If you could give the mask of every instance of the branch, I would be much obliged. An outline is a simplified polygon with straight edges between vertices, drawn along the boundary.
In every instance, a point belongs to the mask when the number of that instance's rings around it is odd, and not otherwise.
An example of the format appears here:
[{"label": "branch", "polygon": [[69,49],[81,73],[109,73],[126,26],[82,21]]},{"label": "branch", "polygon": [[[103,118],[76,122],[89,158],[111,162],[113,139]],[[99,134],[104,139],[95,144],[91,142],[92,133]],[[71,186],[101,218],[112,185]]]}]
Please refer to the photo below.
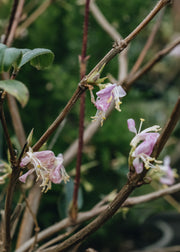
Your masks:
[{"label": "branch", "polygon": [[132,69],[131,70],[130,74],[132,74],[136,72],[139,68],[143,61],[146,55],[154,40],[155,36],[157,33],[159,29],[162,19],[162,18],[164,14],[164,8],[159,14],[159,15],[156,22],[153,27],[151,32],[146,43],[139,56]]},{"label": "branch", "polygon": [[[180,38],[178,38],[178,39],[172,42],[164,49],[160,51],[154,56],[152,60],[151,60],[141,69],[135,74],[133,76],[129,76],[128,74],[127,78],[123,81],[119,83],[119,84],[123,86],[124,90],[125,88],[128,93],[132,85],[138,79],[148,71],[157,63],[164,57],[173,49],[179,44],[180,44]],[[96,120],[98,121],[91,122],[84,132],[84,144],[87,144],[91,139],[99,128],[100,128],[101,124],[100,125],[100,120]],[[76,139],[66,151],[65,150],[64,157],[64,165],[66,166],[72,161],[75,156],[77,152],[77,145],[78,141]],[[114,109],[113,105],[108,112],[108,114]],[[106,117],[108,116],[106,113]]]},{"label": "branch", "polygon": [[180,44],[180,37],[176,39],[176,40],[172,42],[162,50],[157,53],[146,65],[132,76],[128,76],[126,80],[122,83],[122,85],[126,90],[127,92],[130,89],[132,84],[143,75],[148,71],[157,63],[164,57],[172,50],[178,45]]},{"label": "branch", "polygon": [[158,138],[157,142],[153,151],[153,156],[155,157],[159,156],[159,155],[171,134],[180,118],[180,96],[179,96],[172,113],[162,132],[159,138]]},{"label": "branch", "polygon": [[[102,13],[96,4],[94,0],[92,0],[90,4],[90,9],[93,15],[97,22],[105,31],[114,41],[120,42],[122,39],[122,37],[116,30],[108,21]],[[118,73],[118,81],[122,81],[127,75],[127,49],[125,49],[122,53],[118,55],[119,68]]]},{"label": "branch", "polygon": [[[135,205],[148,202],[154,200],[155,200],[166,195],[175,193],[179,191],[180,189],[180,183],[177,184],[172,186],[161,190],[150,193],[145,195],[134,197],[129,197],[122,205],[122,207],[132,207]],[[51,236],[65,228],[66,228],[72,225],[71,221],[67,218],[55,224],[40,232],[39,232],[37,241],[39,242]],[[107,205],[102,206],[101,204],[100,206],[95,208],[93,207],[90,211],[84,212],[80,212],[78,215],[77,219],[76,224],[80,224],[93,218],[98,215],[107,208]],[[25,243],[19,248],[14,252],[23,252],[27,250],[32,244],[34,240],[34,237],[33,237]]]},{"label": "branch", "polygon": [[63,120],[67,115],[74,105],[79,98],[81,94],[87,90],[86,83],[87,85],[87,80],[94,72],[98,71],[119,53],[125,49],[130,41],[137,36],[137,35],[153,18],[163,7],[169,3],[169,0],[160,0],[156,5],[154,8],[140,24],[134,30],[134,31],[129,34],[125,39],[114,45],[114,46],[104,57],[91,71],[88,75],[83,78],[79,84],[78,88],[77,88],[72,97],[67,104],[63,110],[53,123],[51,125],[48,129],[37,142],[33,147],[33,150],[36,151],[44,144],[52,133],[56,130],[58,126]]},{"label": "branch", "polygon": [[16,29],[18,25],[22,12],[24,4],[24,0],[14,0],[14,2],[13,6],[9,23],[6,35],[5,34],[5,38],[4,42],[8,47],[11,46],[12,43],[14,38]]},{"label": "branch", "polygon": [[[76,233],[68,239],[56,246],[57,247],[52,249],[50,248],[43,251],[45,252],[58,252],[63,251],[68,248],[70,248],[75,245],[82,241],[86,238],[93,233],[108,221],[116,212],[121,206],[128,197],[134,190],[138,186],[143,184],[143,180],[145,175],[147,171],[145,170],[141,174],[137,174],[135,171],[132,175],[130,172],[128,180],[126,185],[124,185],[115,198],[99,216],[89,224],[78,232]],[[180,115],[180,99],[179,99],[171,115],[170,119],[161,134],[158,141],[152,154],[152,158],[153,157],[157,158],[161,151],[167,141],[170,134],[174,128],[179,119]],[[164,137],[166,132],[166,135],[167,133],[168,137]]]},{"label": "branch", "polygon": [[[78,199],[78,194],[80,182],[81,165],[82,159],[83,139],[84,130],[84,126],[85,106],[85,92],[81,95],[80,102],[80,110],[79,129],[79,134],[78,149],[76,165],[76,175],[74,181],[74,188],[73,195],[72,206],[69,211],[71,218],[75,221],[77,217],[78,207],[77,201]],[[83,33],[82,50],[80,58],[80,78],[83,79],[85,75],[86,71],[87,58],[86,56],[87,44],[88,30],[89,12],[89,8],[90,0],[86,0],[85,9]]]},{"label": "branch", "polygon": [[24,22],[17,30],[15,34],[15,38],[16,37],[22,36],[21,35],[24,31],[26,29],[33,23],[34,23],[37,18],[45,12],[52,2],[52,0],[46,0],[28,17],[26,21],[24,21]]}]

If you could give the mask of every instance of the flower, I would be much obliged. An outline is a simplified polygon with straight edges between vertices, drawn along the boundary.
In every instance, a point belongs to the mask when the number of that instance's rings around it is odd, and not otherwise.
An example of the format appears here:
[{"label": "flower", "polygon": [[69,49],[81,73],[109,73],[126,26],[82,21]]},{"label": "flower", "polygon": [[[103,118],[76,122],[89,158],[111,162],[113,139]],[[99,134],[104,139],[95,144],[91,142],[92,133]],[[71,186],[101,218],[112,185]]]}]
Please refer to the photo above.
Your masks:
[{"label": "flower", "polygon": [[48,150],[36,152],[34,152],[30,147],[29,150],[22,159],[20,163],[21,168],[22,167],[26,167],[26,166],[31,169],[30,170],[21,176],[19,178],[20,181],[24,183],[26,182],[27,177],[35,171],[37,176],[37,181],[38,181],[40,177],[42,179],[42,183],[40,186],[43,188],[42,191],[47,192],[50,188],[51,190],[51,182],[52,182],[56,184],[60,184],[63,179],[65,183],[69,180],[69,176],[67,174],[63,165],[63,158],[62,154],[59,154],[56,158],[53,152]]},{"label": "flower", "polygon": [[142,122],[145,120],[141,119],[141,123],[138,132],[137,131],[135,125],[135,121],[132,119],[128,119],[127,123],[128,123],[128,130],[136,134],[134,138],[132,140],[130,144],[132,147],[130,153],[129,162],[131,167],[132,164],[135,169],[136,173],[140,174],[143,170],[144,165],[146,169],[157,167],[157,166],[150,163],[153,161],[157,163],[158,163],[158,161],[151,157],[152,152],[155,145],[160,134],[156,132],[160,130],[160,126],[156,125],[153,126],[141,131]]},{"label": "flower", "polygon": [[120,98],[125,96],[126,94],[126,93],[122,87],[115,84],[113,84],[109,83],[104,86],[106,87],[96,93],[97,94],[97,98],[94,104],[96,106],[97,110],[97,112],[95,116],[91,118],[93,118],[95,120],[99,118],[101,119],[101,125],[103,125],[103,121],[106,119],[105,114],[105,113],[108,109],[113,101],[115,102],[115,107],[118,111],[122,111],[120,109],[120,104],[122,103],[120,100]]},{"label": "flower", "polygon": [[174,178],[176,175],[175,173],[170,166],[170,157],[168,156],[167,155],[164,159],[163,165],[159,165],[160,169],[161,173],[162,171],[162,177],[161,175],[159,182],[160,180],[160,183],[168,185],[170,185],[174,184],[175,180]]}]

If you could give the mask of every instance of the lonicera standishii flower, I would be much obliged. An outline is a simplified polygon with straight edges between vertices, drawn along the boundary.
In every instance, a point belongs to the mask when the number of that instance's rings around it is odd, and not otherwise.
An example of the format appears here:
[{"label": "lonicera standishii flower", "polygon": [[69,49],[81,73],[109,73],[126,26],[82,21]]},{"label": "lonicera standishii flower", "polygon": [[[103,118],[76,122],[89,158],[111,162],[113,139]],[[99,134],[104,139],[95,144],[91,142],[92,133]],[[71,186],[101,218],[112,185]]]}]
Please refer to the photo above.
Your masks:
[{"label": "lonicera standishii flower", "polygon": [[138,132],[137,131],[135,125],[135,121],[132,119],[128,119],[127,123],[128,123],[128,130],[136,134],[134,138],[132,140],[130,144],[132,146],[129,157],[129,165],[134,167],[136,172],[138,174],[142,172],[144,166],[146,169],[158,167],[156,166],[158,165],[154,165],[150,162],[155,161],[153,162],[158,163],[160,162],[156,160],[150,156],[152,153],[154,147],[159,136],[159,133],[156,133],[160,130],[160,126],[156,125],[153,126],[141,131],[142,122],[145,120],[141,119],[141,123]]},{"label": "lonicera standishii flower", "polygon": [[103,85],[101,85],[106,87],[102,89],[96,93],[97,97],[96,101],[94,103],[97,109],[97,112],[95,116],[91,118],[93,118],[95,120],[99,118],[100,118],[101,122],[101,125],[103,125],[103,121],[106,119],[105,114],[112,102],[115,102],[115,107],[118,111],[122,111],[120,109],[120,104],[122,103],[120,100],[120,98],[124,97],[126,94],[125,90],[121,87],[116,84],[107,83],[109,84]]},{"label": "lonicera standishii flower", "polygon": [[159,165],[160,169],[160,171],[162,174],[159,180],[162,184],[170,185],[174,184],[175,180],[176,173],[170,166],[170,157],[168,156],[167,155],[164,159],[163,165]]},{"label": "lonicera standishii flower", "polygon": [[42,187],[42,191],[47,192],[50,188],[51,190],[51,182],[52,182],[56,184],[60,184],[63,179],[65,183],[69,180],[69,176],[67,174],[63,165],[63,158],[62,154],[59,154],[56,158],[53,152],[48,150],[36,152],[33,152],[31,148],[29,148],[29,150],[22,159],[20,163],[21,168],[22,167],[26,167],[30,168],[28,172],[19,177],[19,180],[24,183],[25,183],[28,176],[35,171],[35,172],[37,176],[37,180],[36,181],[40,179],[42,180],[42,184],[40,186]]}]

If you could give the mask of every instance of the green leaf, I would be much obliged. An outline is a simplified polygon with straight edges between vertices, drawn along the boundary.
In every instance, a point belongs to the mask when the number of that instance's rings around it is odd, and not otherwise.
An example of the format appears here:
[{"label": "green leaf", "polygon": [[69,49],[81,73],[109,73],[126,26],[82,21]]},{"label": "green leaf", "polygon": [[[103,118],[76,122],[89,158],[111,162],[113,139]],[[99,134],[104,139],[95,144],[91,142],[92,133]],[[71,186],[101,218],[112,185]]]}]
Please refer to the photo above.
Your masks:
[{"label": "green leaf", "polygon": [[20,49],[14,48],[9,48],[3,44],[0,44],[0,73],[4,71],[7,72],[14,64],[14,66],[19,65],[20,62],[22,57],[22,53]]},{"label": "green leaf", "polygon": [[0,81],[0,89],[2,89],[16,98],[24,108],[25,104],[26,106],[29,97],[29,93],[27,88],[22,82],[14,80],[2,80],[4,81]]},{"label": "green leaf", "polygon": [[38,69],[38,70],[46,68],[51,65],[54,59],[54,55],[51,50],[47,49],[39,48],[37,48],[32,50],[24,49],[23,50],[22,49],[23,55],[22,59],[18,67],[19,68],[20,68],[25,64],[29,62],[30,62],[30,64]]},{"label": "green leaf", "polygon": [[21,62],[22,54],[21,50],[20,50],[16,48],[7,48],[4,52],[4,71],[6,72],[13,66],[11,65],[17,66]]}]

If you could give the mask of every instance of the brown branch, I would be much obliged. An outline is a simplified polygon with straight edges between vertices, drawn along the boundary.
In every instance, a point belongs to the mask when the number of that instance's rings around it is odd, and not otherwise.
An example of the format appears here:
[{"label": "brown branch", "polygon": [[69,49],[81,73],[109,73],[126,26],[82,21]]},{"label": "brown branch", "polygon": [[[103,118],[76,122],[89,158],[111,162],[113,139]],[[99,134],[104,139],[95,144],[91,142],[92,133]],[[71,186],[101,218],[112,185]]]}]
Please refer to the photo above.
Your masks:
[{"label": "brown branch", "polygon": [[157,63],[164,57],[173,49],[178,45],[180,44],[180,37],[178,38],[156,54],[146,65],[132,76],[131,75],[127,77],[127,78],[122,84],[122,85],[126,90],[127,92],[130,89],[132,84],[143,75],[148,71]]},{"label": "brown branch", "polygon": [[[177,184],[172,186],[158,191],[154,192],[141,196],[133,197],[129,197],[122,205],[122,207],[131,207],[135,205],[151,201],[159,198],[166,195],[175,193],[179,191],[180,189],[180,183]],[[51,236],[65,228],[66,228],[72,225],[71,221],[67,218],[53,225],[42,231],[38,234],[38,240],[39,242]],[[107,205],[102,206],[101,204],[99,207],[93,207],[90,211],[84,212],[80,212],[78,215],[77,219],[76,224],[80,224],[84,222],[89,220],[98,215],[107,208]],[[25,251],[30,247],[34,240],[33,236],[31,239],[26,242],[19,248],[14,252],[23,252]]]},{"label": "brown branch", "polygon": [[19,169],[15,168],[16,169],[13,169],[11,174],[10,179],[8,186],[6,198],[5,205],[5,235],[3,247],[3,252],[8,252],[10,251],[11,243],[11,224],[10,220],[11,214],[11,208],[13,197],[13,195],[17,181],[17,180],[19,176]]},{"label": "brown branch", "polygon": [[37,142],[33,147],[33,151],[37,151],[47,140],[52,133],[56,130],[59,125],[64,119],[69,112],[80,96],[87,88],[79,86],[78,87],[69,101],[63,110],[60,114],[47,130]]},{"label": "brown branch", "polygon": [[[123,39],[122,37],[116,30],[108,21],[104,15],[102,13],[96,4],[94,0],[92,0],[90,4],[90,9],[93,15],[97,22],[105,31],[114,41],[119,42]],[[118,72],[118,81],[122,81],[127,75],[127,49],[125,49],[122,53],[118,55],[118,63],[119,67]]]},{"label": "brown branch", "polygon": [[[56,246],[57,247],[52,249],[50,248],[43,251],[45,252],[57,252],[64,251],[65,249],[70,248],[75,245],[82,241],[97,230],[98,229],[112,217],[136,187],[141,185],[145,182],[143,182],[144,176],[145,176],[147,171],[145,169],[144,172],[140,174],[133,173],[129,173],[129,176],[127,184],[123,186],[123,187],[120,191],[115,198],[99,216],[89,224],[78,232],[66,240],[62,243]],[[180,97],[177,102],[169,120],[161,134],[154,150],[151,156],[157,158],[168,139],[179,119],[180,115]]]},{"label": "brown branch", "polygon": [[6,94],[7,93],[3,91],[3,93],[1,90],[0,97],[1,95],[0,100],[0,118],[1,122],[5,137],[8,147],[8,148],[10,155],[10,159],[12,166],[13,167],[14,167],[16,160],[15,152],[14,151],[10,137],[8,130],[8,129],[5,117],[3,106],[4,101]]},{"label": "brown branch", "polygon": [[50,246],[51,245],[60,241],[67,237],[75,231],[78,227],[78,225],[77,225],[73,228],[70,229],[72,230],[65,232],[67,233],[61,234],[58,236],[45,243],[41,246],[38,248],[37,252],[40,251],[41,251],[45,248]]},{"label": "brown branch", "polygon": [[[81,96],[80,101],[80,110],[79,129],[79,134],[78,149],[76,165],[76,175],[74,181],[74,187],[72,205],[69,212],[72,219],[73,220],[75,221],[77,217],[78,207],[77,201],[78,199],[78,194],[80,182],[81,165],[82,159],[83,139],[84,130],[84,126],[85,106],[85,94],[84,92]],[[83,79],[85,75],[86,71],[87,58],[86,57],[87,44],[88,30],[89,12],[89,8],[90,0],[86,0],[85,9],[84,22],[83,29],[83,33],[82,50],[80,58],[80,78]]]},{"label": "brown branch", "polygon": [[12,43],[15,35],[16,29],[20,20],[20,19],[22,12],[24,4],[24,0],[14,0],[14,4],[11,17],[10,16],[10,20],[7,32],[5,37],[5,41],[4,42],[8,47],[11,46]]},{"label": "brown branch", "polygon": [[36,246],[38,233],[40,229],[38,223],[36,216],[33,211],[30,205],[29,204],[28,199],[27,201],[25,193],[23,190],[24,201],[25,199],[26,205],[30,213],[32,218],[33,218],[33,221],[35,225],[35,230],[34,228],[35,232],[34,241],[29,251],[30,252],[32,252],[34,250],[35,246]]},{"label": "brown branch", "polygon": [[[180,38],[178,38],[178,39],[172,42],[164,49],[158,52],[145,66],[132,76],[130,76],[128,75],[126,79],[118,84],[122,85],[127,92],[129,91],[132,85],[138,79],[148,71],[164,57],[174,48],[179,44],[180,44]],[[91,122],[84,132],[84,144],[87,144],[91,139],[96,132],[100,127],[101,126],[100,121],[101,120],[96,120],[98,121]],[[64,157],[64,164],[65,166],[71,162],[75,156],[77,152],[77,146],[78,142],[76,139],[66,151],[65,150]],[[114,109],[113,105],[108,112],[108,114]],[[106,117],[108,116],[106,113]]]},{"label": "brown branch", "polygon": [[159,14],[159,15],[156,22],[153,27],[151,32],[144,47],[139,55],[139,56],[132,69],[131,70],[130,74],[132,74],[136,72],[139,68],[143,61],[148,51],[151,46],[158,31],[162,20],[162,18],[164,14],[164,8]]},{"label": "brown branch", "polygon": [[67,104],[63,110],[53,123],[51,125],[48,129],[37,142],[33,147],[33,150],[36,151],[45,143],[51,134],[55,131],[58,126],[63,120],[69,112],[79,98],[82,93],[87,89],[86,84],[87,84],[87,80],[94,72],[98,71],[119,53],[125,49],[130,41],[137,36],[140,31],[150,22],[153,18],[163,7],[169,3],[169,0],[160,0],[156,5],[154,8],[147,16],[125,39],[114,45],[114,46],[104,57],[91,71],[88,75],[83,78],[79,84],[79,85],[72,97]]},{"label": "brown branch", "polygon": [[[20,247],[22,244],[30,238],[31,234],[34,224],[33,218],[29,212],[28,208],[26,207],[21,224],[17,241],[16,248]],[[31,203],[31,208],[34,214],[37,213],[38,208],[39,206],[39,202],[41,197],[41,193],[39,185],[39,183],[36,183],[33,187],[30,192],[27,200],[30,205]],[[34,237],[33,242],[35,239]]]},{"label": "brown branch", "polygon": [[26,29],[33,23],[34,23],[37,18],[44,13],[51,4],[52,2],[52,0],[47,0],[43,2],[24,22],[17,30],[15,34],[15,38],[16,37],[22,36],[21,35],[24,31]]},{"label": "brown branch", "polygon": [[180,118],[180,96],[179,96],[174,108],[170,117],[161,134],[160,137],[159,137],[153,152],[153,156],[155,157],[159,156],[159,155],[171,134]]}]

